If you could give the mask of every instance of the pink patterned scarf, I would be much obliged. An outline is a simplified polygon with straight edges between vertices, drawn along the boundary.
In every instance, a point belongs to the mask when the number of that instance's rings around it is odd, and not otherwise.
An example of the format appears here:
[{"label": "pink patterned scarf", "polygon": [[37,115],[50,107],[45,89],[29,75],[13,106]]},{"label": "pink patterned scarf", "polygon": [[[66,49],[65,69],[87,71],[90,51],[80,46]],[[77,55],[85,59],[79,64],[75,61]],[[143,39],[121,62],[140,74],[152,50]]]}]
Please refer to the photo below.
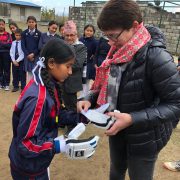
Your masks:
[{"label": "pink patterned scarf", "polygon": [[[113,54],[114,51],[116,50],[116,47],[114,46],[111,47],[105,60],[102,64],[101,66],[96,69],[96,77],[91,89],[92,90],[100,90],[99,95],[97,100],[97,104],[100,105],[107,103],[107,93],[108,81],[110,70],[111,65],[114,64],[126,63],[131,61],[138,50],[144,46],[151,38],[150,34],[149,33],[142,23],[141,23],[138,28],[138,29],[131,39],[123,46],[121,48]],[[112,58],[112,53],[113,55],[113,57]]]}]

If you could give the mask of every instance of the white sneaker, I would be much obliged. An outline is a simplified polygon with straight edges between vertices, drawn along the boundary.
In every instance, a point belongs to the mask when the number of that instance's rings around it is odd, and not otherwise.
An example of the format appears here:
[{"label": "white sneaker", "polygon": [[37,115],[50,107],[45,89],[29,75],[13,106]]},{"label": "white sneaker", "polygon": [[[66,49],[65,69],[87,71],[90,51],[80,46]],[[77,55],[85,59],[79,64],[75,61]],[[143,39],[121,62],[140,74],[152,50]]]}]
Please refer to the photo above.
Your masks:
[{"label": "white sneaker", "polygon": [[9,86],[5,86],[5,89],[3,90],[8,91],[10,90]]},{"label": "white sneaker", "polygon": [[3,89],[4,88],[1,84],[0,87],[0,89]]},{"label": "white sneaker", "polygon": [[166,162],[164,163],[164,167],[172,171],[180,171],[180,161],[175,161],[173,162]]}]

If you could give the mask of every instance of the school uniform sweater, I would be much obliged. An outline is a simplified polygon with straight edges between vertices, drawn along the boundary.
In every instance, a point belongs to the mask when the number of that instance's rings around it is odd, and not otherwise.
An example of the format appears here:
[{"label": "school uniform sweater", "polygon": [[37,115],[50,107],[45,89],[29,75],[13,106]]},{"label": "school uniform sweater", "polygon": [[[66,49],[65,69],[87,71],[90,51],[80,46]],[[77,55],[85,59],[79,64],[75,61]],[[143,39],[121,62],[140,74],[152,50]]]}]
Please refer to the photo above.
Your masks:
[{"label": "school uniform sweater", "polygon": [[39,41],[38,48],[40,50],[41,52],[41,50],[46,43],[50,40],[57,38],[61,39],[59,35],[55,34],[51,34],[48,32],[44,33],[42,33]]},{"label": "school uniform sweater", "polygon": [[[36,28],[32,34],[31,34],[29,30],[30,29],[26,29],[24,32],[23,30],[21,42],[23,52],[24,52],[25,57],[24,61],[25,71],[31,72],[35,65],[38,59],[39,51],[38,47],[39,41],[41,34],[42,33],[38,30]],[[34,61],[31,61],[27,59],[27,56],[32,53],[34,53]]]}]

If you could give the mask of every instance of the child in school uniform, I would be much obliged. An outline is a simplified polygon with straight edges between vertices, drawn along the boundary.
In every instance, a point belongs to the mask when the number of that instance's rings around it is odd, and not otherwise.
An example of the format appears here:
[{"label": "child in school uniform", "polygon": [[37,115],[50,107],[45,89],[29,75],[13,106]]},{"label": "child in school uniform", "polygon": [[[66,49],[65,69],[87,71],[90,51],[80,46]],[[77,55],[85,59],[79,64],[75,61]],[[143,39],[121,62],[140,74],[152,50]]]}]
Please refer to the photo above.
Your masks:
[{"label": "child in school uniform", "polygon": [[33,77],[23,90],[15,106],[12,119],[13,125],[13,136],[9,152],[10,163],[11,169],[11,173],[13,180],[25,180],[29,179],[44,180],[49,180],[47,170],[55,154],[64,153],[70,158],[75,159],[86,159],[93,155],[99,138],[96,136],[82,140],[77,140],[71,136],[72,139],[66,139],[62,136],[58,136],[58,127],[61,125],[70,125],[75,124],[80,121],[80,115],[75,111],[69,111],[63,108],[61,100],[61,88],[60,84],[72,74],[72,66],[75,60],[75,56],[71,47],[62,40],[58,39],[53,39],[46,44],[41,52],[41,56],[33,71]]},{"label": "child in school uniform", "polygon": [[24,70],[24,54],[21,47],[21,36],[22,30],[20,29],[16,29],[16,31],[14,33],[16,40],[12,42],[11,48],[10,50],[10,54],[12,62],[12,66],[13,82],[13,87],[12,92],[15,92],[19,90],[19,80],[21,83],[21,90],[23,90],[26,84],[26,72]]},{"label": "child in school uniform", "polygon": [[41,35],[41,33],[37,28],[37,22],[35,17],[33,16],[29,16],[27,19],[28,29],[24,30],[22,34],[22,44],[21,42],[23,52],[24,52],[25,57],[24,58],[24,69],[27,73],[27,83],[32,77],[32,70],[34,67],[38,59],[39,53],[38,46]]},{"label": "child in school uniform", "polygon": [[94,38],[95,30],[94,26],[90,24],[89,24],[84,27],[84,31],[83,38],[82,36],[79,40],[87,47],[87,64],[86,79],[86,83],[83,87],[84,95],[86,96],[90,88],[90,80],[94,80],[95,78],[95,71],[94,56],[96,51],[97,45],[97,40]]},{"label": "child in school uniform", "polygon": [[12,41],[15,41],[16,40],[15,35],[16,28],[17,29],[19,29],[18,25],[14,22],[12,20],[9,24],[9,29],[11,32]]},{"label": "child in school uniform", "polygon": [[5,29],[5,21],[2,19],[0,19],[0,89],[5,89],[3,90],[8,91],[10,90],[9,86],[10,80],[10,72],[11,62],[9,53],[12,42],[12,39],[10,33],[8,33]]},{"label": "child in school uniform", "polygon": [[50,40],[55,38],[59,38],[60,40],[60,36],[57,34],[56,33],[58,26],[57,22],[55,21],[50,21],[48,25],[48,31],[44,33],[42,33],[40,38],[38,47],[40,51],[41,51],[44,45]]}]

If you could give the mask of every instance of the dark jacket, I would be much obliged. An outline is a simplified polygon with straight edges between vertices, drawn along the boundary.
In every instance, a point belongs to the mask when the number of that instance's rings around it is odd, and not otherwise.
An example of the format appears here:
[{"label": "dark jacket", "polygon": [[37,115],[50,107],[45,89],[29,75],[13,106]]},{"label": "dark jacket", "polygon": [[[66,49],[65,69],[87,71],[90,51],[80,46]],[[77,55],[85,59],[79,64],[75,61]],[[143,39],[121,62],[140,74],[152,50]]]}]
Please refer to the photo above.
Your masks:
[{"label": "dark jacket", "polygon": [[108,45],[108,40],[103,37],[101,37],[98,42],[96,51],[94,59],[95,64],[99,67],[105,59],[109,51],[110,47],[109,43]]},{"label": "dark jacket", "polygon": [[50,40],[57,38],[61,39],[59,35],[57,34],[53,35],[55,36],[49,35],[46,33],[48,32],[44,33],[41,33],[41,35],[38,46],[39,51],[41,51],[44,45]]},{"label": "dark jacket", "polygon": [[[31,80],[28,84],[24,89],[19,98],[15,106],[12,119],[13,129],[13,137],[9,151],[9,155],[10,161],[15,170],[23,173],[32,174],[44,172],[50,164],[55,154],[54,139],[58,134],[58,126],[63,125],[77,124],[79,118],[77,113],[72,111],[67,111],[60,106],[58,102],[58,113],[56,111],[54,102],[45,86],[35,84],[34,80]],[[56,84],[52,80],[51,84],[56,90]],[[59,118],[58,123],[56,120],[56,115],[57,113]]]},{"label": "dark jacket", "polygon": [[[152,36],[152,40],[149,42],[137,52],[132,61],[127,67],[124,73],[123,73],[118,95],[117,110],[122,112],[131,114],[133,122],[133,125],[119,132],[116,136],[121,134],[124,138],[126,143],[125,147],[131,155],[142,156],[153,155],[157,153],[165,146],[169,139],[173,129],[177,123],[180,116],[180,77],[175,64],[173,61],[173,57],[167,52],[164,41],[158,29],[152,27],[149,29],[147,28]],[[88,98],[93,102],[95,96],[92,94]]]},{"label": "dark jacket", "polygon": [[64,88],[64,91],[67,93],[75,93],[81,90],[82,90],[82,78],[83,68],[84,62],[86,62],[87,53],[87,49],[84,44],[81,43],[81,42],[74,45],[73,46],[75,53],[76,59],[75,57],[75,62],[72,67],[72,75],[67,78],[64,82],[63,84]]},{"label": "dark jacket", "polygon": [[[39,52],[38,45],[41,34],[41,32],[39,30],[35,29],[35,32],[31,35],[30,36],[29,29],[25,29],[27,30],[23,31],[22,36],[21,42],[22,49],[24,53],[25,58],[24,59],[24,70],[29,72],[31,72],[35,65],[38,60]],[[34,53],[34,61],[31,61],[27,59],[27,56],[32,53]]]},{"label": "dark jacket", "polygon": [[82,37],[79,39],[87,48],[87,76],[86,74],[87,79],[94,79],[95,77],[94,57],[96,51],[97,43],[96,39],[93,37]]}]

